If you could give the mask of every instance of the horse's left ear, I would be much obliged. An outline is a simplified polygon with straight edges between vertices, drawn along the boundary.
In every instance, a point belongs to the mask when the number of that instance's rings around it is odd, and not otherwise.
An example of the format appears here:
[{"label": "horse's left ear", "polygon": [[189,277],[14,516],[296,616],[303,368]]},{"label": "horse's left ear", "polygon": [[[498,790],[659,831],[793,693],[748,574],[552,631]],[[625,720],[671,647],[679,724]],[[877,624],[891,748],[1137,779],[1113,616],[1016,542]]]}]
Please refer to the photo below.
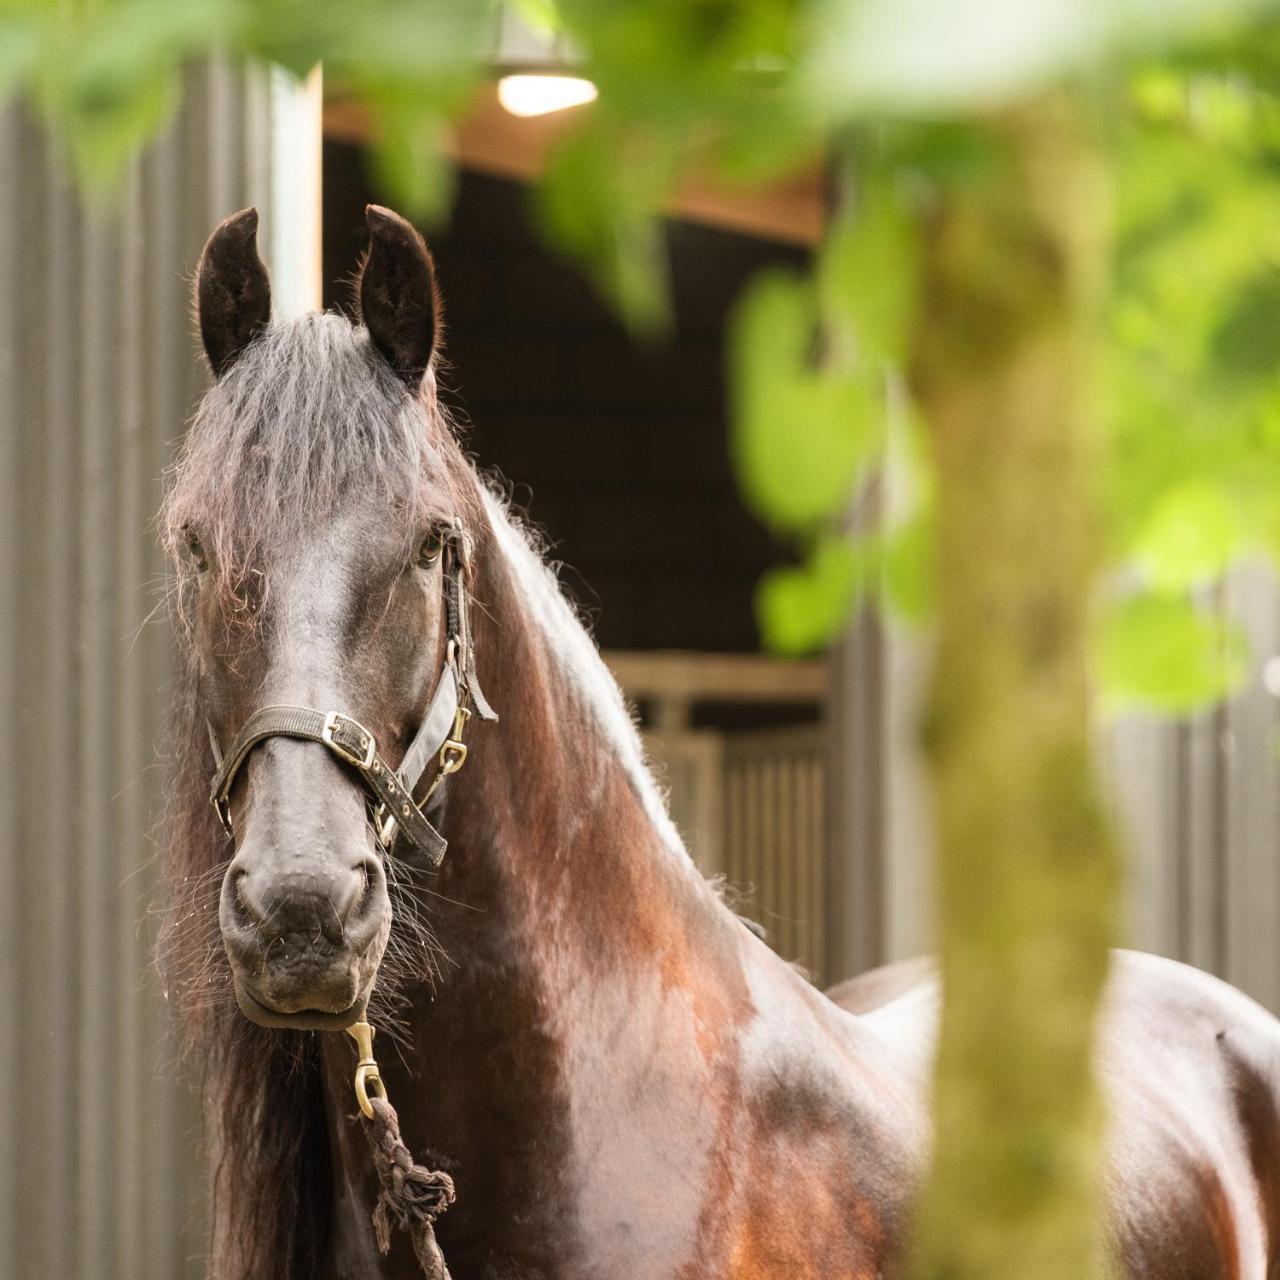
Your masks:
[{"label": "horse's left ear", "polygon": [[432,258],[420,234],[404,219],[387,208],[369,204],[366,209],[366,219],[371,244],[359,274],[360,311],[374,344],[410,390],[417,390],[431,362],[441,327],[440,305]]}]

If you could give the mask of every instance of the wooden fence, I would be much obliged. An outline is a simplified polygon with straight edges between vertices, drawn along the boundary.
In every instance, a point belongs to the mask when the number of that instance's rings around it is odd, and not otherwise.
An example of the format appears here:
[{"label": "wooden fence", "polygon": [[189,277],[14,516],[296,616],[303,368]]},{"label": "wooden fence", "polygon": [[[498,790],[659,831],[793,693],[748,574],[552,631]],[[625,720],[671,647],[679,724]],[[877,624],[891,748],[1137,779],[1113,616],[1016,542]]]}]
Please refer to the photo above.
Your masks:
[{"label": "wooden fence", "polygon": [[723,877],[730,904],[763,926],[772,947],[816,977],[824,966],[826,921],[825,742],[821,725],[799,726],[725,733],[711,730],[659,731],[646,735],[648,750],[667,786],[672,813],[699,868],[709,877]]}]

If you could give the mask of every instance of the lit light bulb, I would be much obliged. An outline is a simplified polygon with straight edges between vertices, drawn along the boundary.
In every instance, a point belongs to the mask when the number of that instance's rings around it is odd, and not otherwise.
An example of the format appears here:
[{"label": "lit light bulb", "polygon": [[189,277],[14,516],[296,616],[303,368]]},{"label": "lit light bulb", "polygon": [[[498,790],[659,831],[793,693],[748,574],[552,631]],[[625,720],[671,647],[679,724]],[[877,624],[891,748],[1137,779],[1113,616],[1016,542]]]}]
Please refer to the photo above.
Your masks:
[{"label": "lit light bulb", "polygon": [[591,102],[597,98],[597,87],[589,80],[561,75],[517,74],[503,77],[498,84],[498,100],[507,112],[518,117],[531,117],[542,115]]}]

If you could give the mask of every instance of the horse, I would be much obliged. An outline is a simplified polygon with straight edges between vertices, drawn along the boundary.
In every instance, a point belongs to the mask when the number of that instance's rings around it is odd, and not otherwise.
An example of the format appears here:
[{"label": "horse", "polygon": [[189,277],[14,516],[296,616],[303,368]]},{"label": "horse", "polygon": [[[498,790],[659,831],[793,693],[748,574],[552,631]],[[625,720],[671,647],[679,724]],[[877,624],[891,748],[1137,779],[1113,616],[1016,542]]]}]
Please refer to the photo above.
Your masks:
[{"label": "horse", "polygon": [[[379,1088],[396,1100],[404,1139],[451,1181],[457,1200],[435,1226],[453,1280],[869,1280],[897,1269],[930,1145],[929,1073],[941,994],[927,964],[877,971],[824,995],[766,946],[698,872],[671,821],[624,700],[529,529],[466,455],[437,395],[443,321],[433,262],[418,232],[392,211],[368,207],[369,248],[357,278],[360,322],[332,313],[274,322],[251,209],[213,231],[196,271],[196,315],[213,377],[168,476],[159,527],[170,558],[180,660],[164,853],[170,900],[160,948],[165,983],[200,1075],[212,1155],[209,1274],[217,1280],[410,1277],[421,1259],[370,1222],[380,1193],[352,1099],[353,1048],[339,1030],[368,1023],[381,1029]],[[1117,954],[1098,1035],[1097,1068],[1108,1098],[1107,1231],[1120,1273],[1149,1280],[1280,1275],[1280,1024],[1233,988],[1168,960]]]}]

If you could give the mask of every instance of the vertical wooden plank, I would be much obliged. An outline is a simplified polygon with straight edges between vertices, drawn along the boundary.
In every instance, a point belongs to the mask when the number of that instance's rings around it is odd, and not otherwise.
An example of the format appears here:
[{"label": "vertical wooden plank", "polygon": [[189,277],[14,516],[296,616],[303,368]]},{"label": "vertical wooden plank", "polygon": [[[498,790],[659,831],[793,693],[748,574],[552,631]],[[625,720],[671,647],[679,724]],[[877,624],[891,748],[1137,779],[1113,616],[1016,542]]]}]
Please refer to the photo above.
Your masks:
[{"label": "vertical wooden plank", "polygon": [[1229,733],[1227,708],[1219,707],[1213,711],[1214,740],[1213,763],[1214,788],[1213,827],[1214,856],[1212,881],[1214,891],[1212,900],[1214,957],[1212,972],[1224,978],[1228,972],[1229,901],[1232,888],[1229,843]]},{"label": "vertical wooden plank", "polygon": [[142,788],[149,753],[146,745],[153,706],[146,697],[134,639],[142,620],[147,542],[146,495],[149,491],[143,423],[143,383],[147,373],[144,342],[143,224],[140,167],[135,163],[127,179],[118,220],[118,291],[114,306],[118,341],[129,357],[120,364],[113,549],[117,580],[113,601],[109,654],[116,659],[120,678],[108,685],[108,718],[124,729],[116,758],[113,808],[116,854],[114,873],[121,908],[116,922],[115,943],[119,973],[116,1030],[119,1041],[119,1070],[115,1120],[118,1165],[116,1173],[125,1200],[119,1211],[118,1269],[121,1275],[140,1274],[143,1206],[139,1197],[146,1157],[141,1146],[147,1095],[143,1047],[155,1042],[148,1037],[143,997],[154,998],[143,935],[145,903],[142,891],[147,810]]},{"label": "vertical wooden plank", "polygon": [[79,527],[76,554],[80,570],[75,616],[78,620],[75,722],[80,749],[72,775],[78,778],[75,877],[79,887],[78,937],[79,1011],[77,1130],[80,1139],[76,1162],[80,1207],[76,1217],[80,1276],[117,1256],[119,1219],[115,1197],[102,1191],[113,1184],[120,1158],[113,1118],[120,1087],[117,1013],[121,980],[114,943],[119,903],[115,830],[111,821],[114,750],[109,746],[120,731],[110,712],[111,691],[120,676],[112,633],[113,595],[117,585],[115,558],[115,509],[112,501],[120,372],[132,353],[119,349],[116,323],[119,289],[118,249],[103,214],[98,211],[82,218],[79,322],[65,340],[78,343],[82,353],[77,412],[78,473],[74,498]]},{"label": "vertical wooden plank", "polygon": [[706,736],[705,776],[706,782],[702,799],[702,810],[700,821],[708,851],[708,873],[714,876],[726,874],[724,794],[724,764],[723,741],[719,734]]},{"label": "vertical wooden plank", "polygon": [[804,963],[805,923],[798,906],[796,886],[809,850],[804,843],[801,810],[802,798],[799,791],[799,762],[794,752],[787,752],[782,761],[785,843],[779,869],[780,877],[779,910],[788,923],[790,943],[789,949],[793,958]]},{"label": "vertical wooden plank", "polygon": [[934,947],[933,837],[929,791],[918,748],[922,698],[929,656],[921,639],[901,626],[892,625],[888,631],[885,665],[886,712],[884,719],[884,789],[887,817],[884,832],[887,922],[883,953],[877,961],[894,961],[921,955]]},{"label": "vertical wooden plank", "polygon": [[808,798],[805,782],[808,761],[796,754],[789,762],[790,829],[792,847],[795,851],[788,865],[786,909],[792,921],[795,957],[807,970],[812,971],[811,945],[813,934],[809,915],[808,890],[812,852],[808,837]]},{"label": "vertical wooden plank", "polygon": [[[50,186],[42,180],[44,156],[27,121],[11,111],[7,116],[14,152],[8,172],[34,174],[16,202],[13,243],[20,251],[13,266],[16,283],[12,312],[23,321],[15,328],[13,358],[5,365],[13,384],[6,388],[5,402],[12,407],[15,441],[12,453],[17,518],[14,563],[20,612],[14,620],[9,715],[17,717],[23,748],[13,776],[16,802],[8,867],[13,876],[13,930],[3,967],[13,974],[16,1025],[23,1027],[25,1044],[15,1063],[16,1094],[26,1105],[9,1109],[16,1150],[28,1152],[15,1187],[12,1214],[15,1230],[22,1230],[21,1248],[13,1254],[20,1277],[44,1271],[55,1258],[46,1220],[29,1215],[30,1187],[42,1194],[56,1181],[57,1146],[38,1144],[45,1105],[57,1095],[56,1082],[31,1080],[30,1059],[51,1052],[57,1044],[48,1013],[39,1006],[52,975],[44,973],[45,947],[40,925],[47,922],[50,904],[43,900],[55,823],[44,829],[27,797],[35,766],[49,758],[52,728],[40,713],[51,655],[43,642],[51,571],[44,551],[46,496],[51,451],[41,440],[48,413],[46,381],[31,370],[43,371],[47,340],[43,289],[49,287],[47,242]],[[31,849],[39,849],[46,858],[32,859]]]},{"label": "vertical wooden plank", "polygon": [[[255,66],[245,71],[242,92],[242,123],[245,206],[252,205],[261,209],[271,208],[273,173],[280,172],[283,181],[287,179],[289,171],[288,154],[279,157],[284,163],[278,166],[275,161],[280,149],[273,134],[271,74],[269,68]],[[269,225],[259,246],[265,260],[275,265],[275,248]],[[316,189],[317,215],[323,212],[319,202],[321,192]]]},{"label": "vertical wooden plank", "polygon": [[810,916],[816,930],[809,962],[817,976],[821,977],[824,958],[828,953],[829,914],[823,873],[828,842],[826,836],[826,812],[824,802],[828,787],[824,772],[826,760],[815,752],[809,778],[810,796],[812,872],[810,882]]},{"label": "vertical wooden plank", "polygon": [[801,965],[807,963],[808,930],[798,890],[805,876],[809,854],[804,827],[804,797],[801,789],[802,763],[793,752],[783,759],[786,839],[780,869],[782,888],[780,896],[780,912],[788,922],[790,953]]},{"label": "vertical wooden plank", "polygon": [[1180,838],[1186,870],[1182,915],[1183,949],[1179,958],[1211,972],[1220,964],[1217,897],[1219,889],[1218,862],[1220,856],[1217,773],[1218,734],[1214,714],[1207,713],[1189,720],[1181,735],[1182,765],[1180,784],[1183,795]]},{"label": "vertical wooden plank", "polygon": [[766,758],[757,758],[756,767],[761,783],[761,819],[758,829],[758,899],[765,922],[772,935],[776,937],[782,925],[777,912],[777,854],[783,838],[781,817],[779,774],[777,761]]},{"label": "vertical wooden plank", "polygon": [[855,620],[845,638],[830,651],[825,768],[829,783],[825,798],[828,834],[824,870],[827,930],[822,967],[822,982],[830,984],[875,966],[884,956],[884,919],[882,909],[885,878],[882,671],[882,636],[880,622],[866,609]]},{"label": "vertical wooden plank", "polygon": [[743,886],[743,861],[742,857],[743,829],[743,802],[741,778],[736,762],[726,749],[724,761],[724,804],[725,842],[724,847],[725,865],[724,869],[730,888],[741,893]]},{"label": "vertical wooden plank", "polygon": [[[1276,756],[1277,702],[1262,683],[1258,662],[1253,662],[1248,683],[1226,708],[1226,732],[1223,746],[1226,775],[1227,979],[1271,1008],[1280,1008],[1280,952],[1276,945],[1276,908],[1280,898],[1280,769]],[[1240,619],[1248,634],[1251,652],[1260,658],[1275,652],[1280,639],[1280,613],[1274,577],[1268,567],[1251,563],[1234,571],[1227,584],[1225,607],[1229,617]]]},{"label": "vertical wooden plank", "polygon": [[1166,955],[1175,955],[1178,948],[1178,922],[1176,837],[1178,810],[1176,795],[1177,766],[1176,725],[1132,715],[1111,725],[1104,747],[1106,763],[1104,771],[1115,802],[1127,853],[1124,938],[1128,945]]},{"label": "vertical wooden plank", "polygon": [[[41,541],[31,547],[30,578],[41,603],[36,642],[42,648],[33,665],[34,683],[25,689],[27,723],[39,725],[40,748],[34,754],[51,776],[76,775],[80,753],[76,730],[78,557],[78,388],[81,364],[75,294],[81,268],[79,217],[62,175],[42,144],[35,144],[46,202],[43,268],[48,292],[36,359],[43,383],[44,416],[27,422],[36,452],[44,452],[42,507],[30,530]],[[27,1117],[36,1128],[24,1149],[45,1148],[41,1194],[49,1205],[61,1202],[67,1187],[77,1186],[72,1128],[62,1117],[77,1114],[79,1090],[78,966],[75,948],[79,945],[79,898],[76,874],[79,825],[74,807],[51,805],[45,811],[45,836],[34,844],[44,855],[32,879],[36,891],[28,901],[32,965],[27,974],[33,1025],[41,1027],[34,1059],[43,1063],[42,1079],[26,1079]],[[32,1274],[75,1276],[77,1233],[52,1213],[33,1214],[41,1247]]]},{"label": "vertical wooden plank", "polygon": [[801,795],[801,832],[806,855],[803,877],[797,887],[797,909],[805,923],[804,965],[817,979],[823,951],[822,921],[815,909],[817,898],[814,889],[814,883],[820,873],[822,845],[816,812],[821,806],[821,790],[815,791],[812,781],[820,767],[816,754],[811,752],[802,762],[798,770],[797,784]]},{"label": "vertical wooden plank", "polygon": [[[5,655],[0,664],[0,706],[13,709],[19,705],[23,619],[27,606],[21,569],[23,475],[21,465],[24,452],[14,425],[25,421],[25,406],[19,374],[21,321],[24,315],[20,262],[25,232],[17,183],[0,182],[0,220],[9,232],[0,239],[0,296],[11,301],[0,309],[0,394],[10,416],[10,442],[0,458],[0,547],[7,548],[0,560],[0,650]],[[0,895],[0,939],[15,939],[20,936],[22,895],[13,888],[21,884],[21,838],[16,816],[20,810],[22,764],[18,733],[0,734],[0,814],[8,815],[0,827],[0,866],[10,890]],[[0,1025],[11,1029],[0,1041],[0,1079],[20,1081],[22,1061],[20,1037],[12,1031],[21,1026],[21,975],[17,963],[0,963]],[[0,1159],[0,1258],[16,1259],[20,1245],[18,1207],[22,1181],[17,1159]],[[0,113],[0,172],[18,173],[23,142],[15,112]],[[0,1106],[0,1151],[11,1153],[19,1150],[15,1106]]]},{"label": "vertical wooden plank", "polygon": [[207,218],[210,228],[223,218],[243,207],[240,202],[244,193],[242,133],[235,125],[239,118],[237,109],[240,90],[231,66],[224,59],[213,59],[204,69],[206,91],[206,153],[208,160],[206,172],[208,196]]},{"label": "vertical wooden plank", "polygon": [[746,853],[747,887],[757,918],[763,918],[761,890],[763,839],[762,833],[765,821],[765,800],[762,773],[756,761],[746,761],[743,766],[747,796],[746,815],[747,844]]}]

